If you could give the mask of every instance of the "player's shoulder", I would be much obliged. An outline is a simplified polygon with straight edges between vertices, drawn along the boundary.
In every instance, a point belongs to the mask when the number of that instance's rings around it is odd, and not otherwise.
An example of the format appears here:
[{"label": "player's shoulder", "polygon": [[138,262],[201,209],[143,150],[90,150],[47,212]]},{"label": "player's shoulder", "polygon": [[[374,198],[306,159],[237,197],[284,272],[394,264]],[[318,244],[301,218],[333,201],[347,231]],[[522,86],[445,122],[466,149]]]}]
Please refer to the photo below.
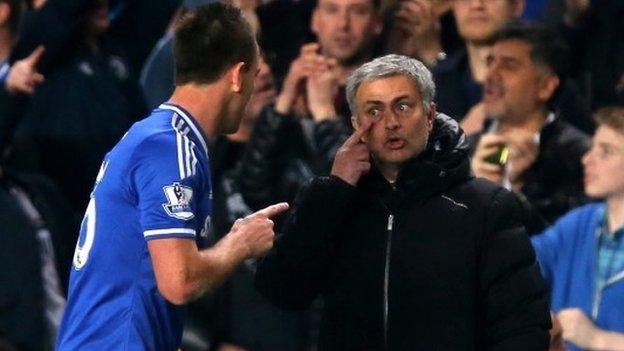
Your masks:
[{"label": "player's shoulder", "polygon": [[140,154],[144,151],[153,152],[159,150],[175,147],[176,141],[176,132],[172,125],[173,113],[160,109],[156,109],[146,118],[135,123],[124,136],[118,145],[125,149],[126,154],[129,151],[135,154]]}]

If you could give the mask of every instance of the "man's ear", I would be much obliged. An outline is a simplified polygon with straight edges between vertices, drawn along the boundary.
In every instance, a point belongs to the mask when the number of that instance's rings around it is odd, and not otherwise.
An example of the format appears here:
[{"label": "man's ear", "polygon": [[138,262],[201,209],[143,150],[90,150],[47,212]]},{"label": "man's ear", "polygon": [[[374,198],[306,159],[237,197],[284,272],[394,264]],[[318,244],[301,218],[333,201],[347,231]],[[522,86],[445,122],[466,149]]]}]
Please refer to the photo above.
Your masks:
[{"label": "man's ear", "polygon": [[539,99],[544,102],[548,101],[552,98],[560,84],[560,80],[558,76],[554,75],[549,75],[541,78],[538,94]]},{"label": "man's ear", "polygon": [[243,62],[239,62],[231,68],[229,72],[232,92],[237,93],[242,92],[243,79],[243,75],[246,69],[249,69],[248,65]]},{"label": "man's ear", "polygon": [[433,102],[431,102],[429,107],[429,111],[427,115],[428,131],[431,132],[433,128],[433,125],[434,119],[437,113],[437,107],[435,103]]}]

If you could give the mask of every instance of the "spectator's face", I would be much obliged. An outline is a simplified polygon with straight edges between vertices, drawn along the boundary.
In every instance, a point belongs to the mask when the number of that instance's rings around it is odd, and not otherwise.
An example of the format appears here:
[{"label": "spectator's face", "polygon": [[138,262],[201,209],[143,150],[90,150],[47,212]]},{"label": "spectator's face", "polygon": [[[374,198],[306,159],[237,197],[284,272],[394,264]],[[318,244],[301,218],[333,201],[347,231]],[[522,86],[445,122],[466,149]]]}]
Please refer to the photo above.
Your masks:
[{"label": "spectator's face", "polygon": [[221,133],[228,134],[233,133],[237,131],[244,115],[245,109],[255,88],[255,78],[260,72],[260,59],[257,49],[255,60],[251,64],[247,64],[241,72],[240,91],[233,96],[231,102],[232,102],[230,111],[228,112],[228,116],[224,119],[223,124],[219,129]]},{"label": "spectator's face", "polygon": [[586,153],[582,160],[584,168],[584,178],[585,192],[588,196],[598,198],[605,198],[624,195],[624,177],[620,176],[624,173],[624,133],[605,125],[600,125],[595,133],[591,149]]},{"label": "spectator's face", "polygon": [[355,59],[369,49],[373,40],[381,31],[382,26],[372,0],[319,0],[312,17],[312,30],[316,35],[323,54],[335,58],[341,63],[347,63]]},{"label": "spectator's face", "polygon": [[524,0],[455,0],[453,7],[455,17],[459,32],[462,38],[467,41],[480,43],[486,40],[509,20],[520,16],[524,8]]},{"label": "spectator's face", "polygon": [[259,68],[258,73],[255,78],[254,84],[255,86],[249,102],[246,107],[244,117],[245,121],[253,123],[258,117],[261,111],[265,106],[274,101],[276,94],[276,89],[273,75],[270,67],[262,57],[259,62]]},{"label": "spectator's face", "polygon": [[367,145],[372,156],[381,168],[387,167],[398,168],[407,160],[421,153],[427,144],[428,136],[432,128],[433,118],[435,114],[435,105],[431,104],[429,114],[425,112],[421,95],[414,83],[410,78],[404,75],[397,75],[364,82],[359,86],[356,94],[357,116],[352,119],[355,129],[370,122],[374,123],[363,140]]},{"label": "spectator's face", "polygon": [[546,109],[547,103],[558,85],[558,78],[532,61],[531,56],[532,45],[523,41],[513,39],[498,42],[493,46],[488,57],[488,66],[483,96],[486,114],[491,117],[506,120],[520,120],[541,109]]},{"label": "spectator's face", "polygon": [[89,18],[90,20],[88,26],[90,32],[96,36],[98,36],[106,32],[110,24],[108,16],[108,0],[98,0],[94,2],[93,7],[89,13]]}]

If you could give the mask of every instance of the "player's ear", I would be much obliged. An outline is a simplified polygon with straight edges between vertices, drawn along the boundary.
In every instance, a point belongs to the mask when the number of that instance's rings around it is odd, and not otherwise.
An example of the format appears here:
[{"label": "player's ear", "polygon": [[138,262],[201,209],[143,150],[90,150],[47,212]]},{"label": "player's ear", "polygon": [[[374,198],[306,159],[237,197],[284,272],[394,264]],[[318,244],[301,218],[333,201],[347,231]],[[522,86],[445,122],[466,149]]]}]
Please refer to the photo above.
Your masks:
[{"label": "player's ear", "polygon": [[250,68],[245,62],[239,62],[231,68],[229,72],[230,78],[230,84],[232,92],[236,93],[240,93],[242,89],[243,83],[243,74],[245,70]]}]

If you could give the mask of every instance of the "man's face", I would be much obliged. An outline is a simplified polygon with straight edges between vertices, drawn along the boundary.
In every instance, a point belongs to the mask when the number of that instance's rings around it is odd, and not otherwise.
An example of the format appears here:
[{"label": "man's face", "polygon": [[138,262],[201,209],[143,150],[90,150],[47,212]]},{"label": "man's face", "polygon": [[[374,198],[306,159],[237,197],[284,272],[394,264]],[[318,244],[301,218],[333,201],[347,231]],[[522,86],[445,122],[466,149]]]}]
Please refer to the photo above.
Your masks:
[{"label": "man's face", "polygon": [[558,79],[543,68],[536,65],[530,57],[532,45],[523,41],[513,39],[500,41],[494,45],[488,58],[488,67],[483,98],[486,114],[491,117],[502,119],[515,120],[523,118],[537,109],[544,109],[555,89],[558,84]]},{"label": "man's face", "polygon": [[419,154],[425,149],[435,113],[435,105],[432,104],[429,113],[425,112],[421,95],[414,83],[410,78],[404,75],[397,75],[364,82],[360,85],[356,93],[357,115],[352,120],[354,127],[358,128],[371,122],[374,123],[363,140],[369,149],[371,154],[381,169],[388,168],[399,169],[402,164],[411,158]]},{"label": "man's face", "polygon": [[620,176],[624,173],[624,134],[606,125],[601,125],[595,132],[591,149],[585,155],[582,160],[584,168],[584,179],[585,193],[589,196],[597,198],[604,198],[624,195],[624,177]]},{"label": "man's face", "polygon": [[485,41],[499,29],[509,20],[520,16],[524,7],[524,0],[455,0],[453,7],[455,17],[459,32],[462,38],[468,41],[479,43]]},{"label": "man's face", "polygon": [[382,26],[372,0],[319,0],[312,17],[312,30],[316,35],[323,54],[335,58],[342,63],[349,62],[369,49],[374,38],[381,32]]}]

